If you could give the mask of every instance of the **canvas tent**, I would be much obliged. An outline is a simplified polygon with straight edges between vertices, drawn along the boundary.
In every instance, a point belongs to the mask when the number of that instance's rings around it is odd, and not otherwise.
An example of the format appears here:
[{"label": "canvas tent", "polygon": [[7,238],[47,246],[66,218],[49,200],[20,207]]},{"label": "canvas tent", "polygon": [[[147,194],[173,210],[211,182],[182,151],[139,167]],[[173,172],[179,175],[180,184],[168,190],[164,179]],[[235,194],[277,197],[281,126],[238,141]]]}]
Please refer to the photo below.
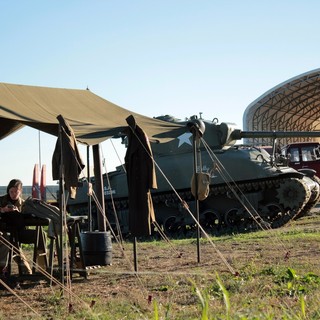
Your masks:
[{"label": "canvas tent", "polygon": [[29,126],[44,132],[57,136],[58,134],[58,123],[57,116],[62,115],[72,128],[76,137],[77,141],[89,145],[95,145],[107,139],[117,135],[127,126],[126,119],[129,115],[133,115],[138,123],[145,131],[148,136],[160,141],[176,137],[180,132],[184,132],[185,128],[176,124],[166,122],[137,114],[114,104],[87,90],[67,89],[0,83],[0,139],[2,139],[24,126]]},{"label": "canvas tent", "polygon": [[[0,83],[0,140],[13,133],[24,126],[28,126],[55,136],[59,136],[59,122],[57,118],[60,114],[72,129],[77,141],[93,147],[94,163],[95,161],[96,192],[99,202],[103,205],[103,189],[100,164],[100,158],[98,144],[109,138],[119,135],[128,126],[126,119],[132,114],[137,124],[143,129],[150,139],[161,141],[166,141],[169,139],[174,138],[185,132],[188,129],[184,126],[144,116],[130,111],[114,104],[96,95],[88,90],[67,89]],[[104,229],[102,220],[99,229]]]},{"label": "canvas tent", "polygon": [[[126,120],[129,116],[133,116],[137,124],[144,130],[148,137],[154,140],[165,141],[178,136],[187,130],[186,126],[179,125],[148,117],[135,113],[114,104],[96,95],[88,90],[84,90],[53,88],[0,83],[0,140],[4,138],[18,130],[24,126],[28,126],[55,136],[59,136],[59,124],[58,117],[61,115],[71,128],[77,141],[85,144],[94,148],[94,155],[98,153],[98,144],[109,138],[117,136],[128,127]],[[103,189],[100,182],[98,187],[99,179],[96,179],[97,197],[102,206],[102,213],[104,210]],[[61,281],[63,281],[63,266],[62,235],[61,233],[60,257]],[[99,226],[99,231],[105,231],[105,226],[100,214],[99,216],[102,220]],[[101,179],[101,175],[98,168],[95,172],[96,178],[99,174]],[[63,215],[61,215],[61,224],[63,225]]]}]

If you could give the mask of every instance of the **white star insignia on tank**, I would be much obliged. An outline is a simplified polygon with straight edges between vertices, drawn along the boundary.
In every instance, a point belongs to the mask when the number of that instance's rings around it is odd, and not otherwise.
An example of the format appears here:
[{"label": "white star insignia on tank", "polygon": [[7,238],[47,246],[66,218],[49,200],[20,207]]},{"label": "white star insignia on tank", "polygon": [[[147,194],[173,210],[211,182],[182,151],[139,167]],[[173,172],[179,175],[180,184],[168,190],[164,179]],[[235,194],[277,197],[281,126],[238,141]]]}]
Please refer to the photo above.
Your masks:
[{"label": "white star insignia on tank", "polygon": [[185,143],[191,145],[192,145],[191,141],[190,140],[191,135],[192,137],[192,133],[185,133],[177,137],[179,140],[178,148],[184,144]]}]

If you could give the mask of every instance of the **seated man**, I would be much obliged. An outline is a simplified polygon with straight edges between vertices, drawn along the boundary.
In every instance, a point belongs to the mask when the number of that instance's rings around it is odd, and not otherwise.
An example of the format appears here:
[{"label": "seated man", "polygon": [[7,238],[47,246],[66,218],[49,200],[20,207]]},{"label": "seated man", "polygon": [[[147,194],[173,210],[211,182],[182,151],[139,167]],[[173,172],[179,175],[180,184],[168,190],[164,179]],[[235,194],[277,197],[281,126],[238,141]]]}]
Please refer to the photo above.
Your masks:
[{"label": "seated man", "polygon": [[[19,179],[14,179],[9,182],[7,189],[7,194],[0,196],[0,213],[21,212],[23,205],[24,201],[21,197],[22,191],[22,183]],[[23,253],[20,247],[19,249],[19,254],[14,256],[14,260],[21,267],[23,274],[31,274],[32,270]],[[0,272],[7,266],[9,249],[7,246],[0,241]],[[8,238],[4,233],[2,236]]]}]

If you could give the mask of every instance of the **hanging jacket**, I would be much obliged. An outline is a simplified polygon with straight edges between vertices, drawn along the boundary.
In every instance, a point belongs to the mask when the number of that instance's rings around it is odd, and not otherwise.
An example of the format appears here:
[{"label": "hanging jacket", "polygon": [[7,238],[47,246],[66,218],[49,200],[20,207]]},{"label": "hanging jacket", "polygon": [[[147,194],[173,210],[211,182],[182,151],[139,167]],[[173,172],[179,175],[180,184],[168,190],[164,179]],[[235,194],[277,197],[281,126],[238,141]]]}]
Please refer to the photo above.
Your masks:
[{"label": "hanging jacket", "polygon": [[128,141],[128,146],[125,157],[125,163],[127,174],[127,178],[129,194],[129,227],[130,233],[134,236],[145,236],[151,234],[151,222],[155,221],[155,216],[150,189],[156,189],[157,187],[155,169],[152,154],[152,152],[148,138],[144,132],[135,122],[134,118],[131,116],[126,119],[130,127],[127,133]]},{"label": "hanging jacket", "polygon": [[63,173],[64,177],[65,187],[70,193],[70,198],[75,200],[78,183],[78,179],[79,175],[85,166],[81,158],[77,145],[76,139],[73,130],[60,114],[57,118],[60,124],[60,133],[58,138],[56,144],[52,159],[52,176],[53,180],[59,180],[61,177],[60,167],[62,162],[64,169]]}]

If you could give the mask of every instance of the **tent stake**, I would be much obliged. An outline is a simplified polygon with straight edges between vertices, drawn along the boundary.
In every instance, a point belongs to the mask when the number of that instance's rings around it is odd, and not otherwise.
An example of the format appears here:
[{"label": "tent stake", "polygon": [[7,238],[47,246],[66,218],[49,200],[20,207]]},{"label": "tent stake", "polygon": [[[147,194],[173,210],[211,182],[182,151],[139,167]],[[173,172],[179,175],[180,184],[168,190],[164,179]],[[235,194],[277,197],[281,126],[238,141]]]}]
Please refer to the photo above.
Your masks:
[{"label": "tent stake", "polygon": [[138,270],[137,255],[137,239],[138,238],[134,237],[133,246],[134,262],[134,271],[137,272]]}]

